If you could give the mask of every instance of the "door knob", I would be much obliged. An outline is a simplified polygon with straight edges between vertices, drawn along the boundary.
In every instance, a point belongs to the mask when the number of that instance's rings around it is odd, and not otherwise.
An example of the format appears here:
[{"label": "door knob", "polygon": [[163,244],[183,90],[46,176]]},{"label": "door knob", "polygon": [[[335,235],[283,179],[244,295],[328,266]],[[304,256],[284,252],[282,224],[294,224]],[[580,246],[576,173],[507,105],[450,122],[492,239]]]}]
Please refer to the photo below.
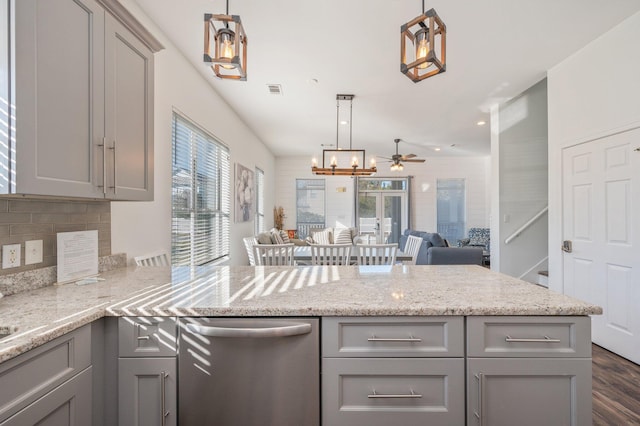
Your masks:
[{"label": "door knob", "polygon": [[566,241],[563,241],[562,250],[567,253],[571,253],[572,251],[572,241],[568,240],[564,240]]}]

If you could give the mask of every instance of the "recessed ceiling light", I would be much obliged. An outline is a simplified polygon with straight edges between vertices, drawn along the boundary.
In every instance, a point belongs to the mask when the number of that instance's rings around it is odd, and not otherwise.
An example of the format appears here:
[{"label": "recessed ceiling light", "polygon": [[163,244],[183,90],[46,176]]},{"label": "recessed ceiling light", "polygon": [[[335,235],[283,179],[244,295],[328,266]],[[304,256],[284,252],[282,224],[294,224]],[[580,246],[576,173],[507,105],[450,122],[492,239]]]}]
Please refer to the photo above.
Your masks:
[{"label": "recessed ceiling light", "polygon": [[439,147],[435,147],[434,149],[435,151],[439,151],[442,149]]},{"label": "recessed ceiling light", "polygon": [[481,120],[476,123],[479,126],[483,126],[487,123],[483,120]]}]

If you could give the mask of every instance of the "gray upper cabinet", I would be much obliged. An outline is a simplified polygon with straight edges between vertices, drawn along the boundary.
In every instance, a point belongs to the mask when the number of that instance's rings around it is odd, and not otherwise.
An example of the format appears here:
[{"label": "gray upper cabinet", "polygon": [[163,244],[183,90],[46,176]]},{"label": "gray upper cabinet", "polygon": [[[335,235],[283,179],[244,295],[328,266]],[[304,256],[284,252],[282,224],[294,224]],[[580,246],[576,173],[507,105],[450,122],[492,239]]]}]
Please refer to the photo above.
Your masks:
[{"label": "gray upper cabinet", "polygon": [[106,107],[105,116],[107,152],[107,167],[111,169],[107,174],[107,190],[108,198],[126,200],[153,200],[153,53],[114,18],[107,14],[106,21],[106,63],[105,84]]},{"label": "gray upper cabinet", "polygon": [[8,47],[0,47],[0,66],[8,78],[0,81],[0,91],[10,102],[1,106],[3,115],[11,117],[7,131],[0,135],[1,164],[0,171],[0,193],[44,195],[122,200],[153,200],[153,53],[163,47],[115,0],[1,0],[0,24],[10,34]]}]

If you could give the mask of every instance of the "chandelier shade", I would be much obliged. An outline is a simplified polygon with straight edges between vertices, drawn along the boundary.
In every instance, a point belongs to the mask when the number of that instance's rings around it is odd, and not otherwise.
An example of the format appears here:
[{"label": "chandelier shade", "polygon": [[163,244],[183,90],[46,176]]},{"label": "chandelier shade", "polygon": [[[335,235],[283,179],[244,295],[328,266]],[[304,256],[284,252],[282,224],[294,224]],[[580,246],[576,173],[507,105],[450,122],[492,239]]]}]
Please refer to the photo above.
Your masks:
[{"label": "chandelier shade", "polygon": [[239,15],[228,15],[228,2],[227,5],[227,15],[205,14],[204,18],[205,23],[204,30],[204,62],[210,65],[215,75],[222,79],[229,79],[246,81],[247,75],[247,37],[243,27]]},{"label": "chandelier shade", "polygon": [[433,8],[425,12],[423,3],[423,14],[401,26],[401,72],[416,83],[430,77],[446,71],[446,26]]},{"label": "chandelier shade", "polygon": [[[375,174],[377,171],[375,160],[372,156],[369,167],[365,167],[366,163],[366,153],[364,149],[352,149],[352,111],[354,95],[344,95],[338,94],[336,98],[337,102],[336,129],[336,149],[324,149],[322,153],[322,166],[318,168],[318,161],[314,158],[312,161],[312,174],[317,175],[368,176]],[[340,103],[341,99],[350,101],[349,124],[349,149],[339,149]]]}]

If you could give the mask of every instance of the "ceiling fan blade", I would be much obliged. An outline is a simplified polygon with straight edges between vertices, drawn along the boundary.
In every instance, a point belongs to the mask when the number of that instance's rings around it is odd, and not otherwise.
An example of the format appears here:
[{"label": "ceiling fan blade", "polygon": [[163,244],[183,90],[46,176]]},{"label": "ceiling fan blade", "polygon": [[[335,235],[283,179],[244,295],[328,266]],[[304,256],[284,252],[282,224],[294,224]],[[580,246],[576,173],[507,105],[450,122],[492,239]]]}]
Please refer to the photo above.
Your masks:
[{"label": "ceiling fan blade", "polygon": [[408,154],[406,155],[402,155],[402,160],[408,159],[416,157],[416,155],[414,154]]},{"label": "ceiling fan blade", "polygon": [[407,160],[402,160],[403,162],[407,162],[422,163],[426,161],[425,159],[405,159]]}]

